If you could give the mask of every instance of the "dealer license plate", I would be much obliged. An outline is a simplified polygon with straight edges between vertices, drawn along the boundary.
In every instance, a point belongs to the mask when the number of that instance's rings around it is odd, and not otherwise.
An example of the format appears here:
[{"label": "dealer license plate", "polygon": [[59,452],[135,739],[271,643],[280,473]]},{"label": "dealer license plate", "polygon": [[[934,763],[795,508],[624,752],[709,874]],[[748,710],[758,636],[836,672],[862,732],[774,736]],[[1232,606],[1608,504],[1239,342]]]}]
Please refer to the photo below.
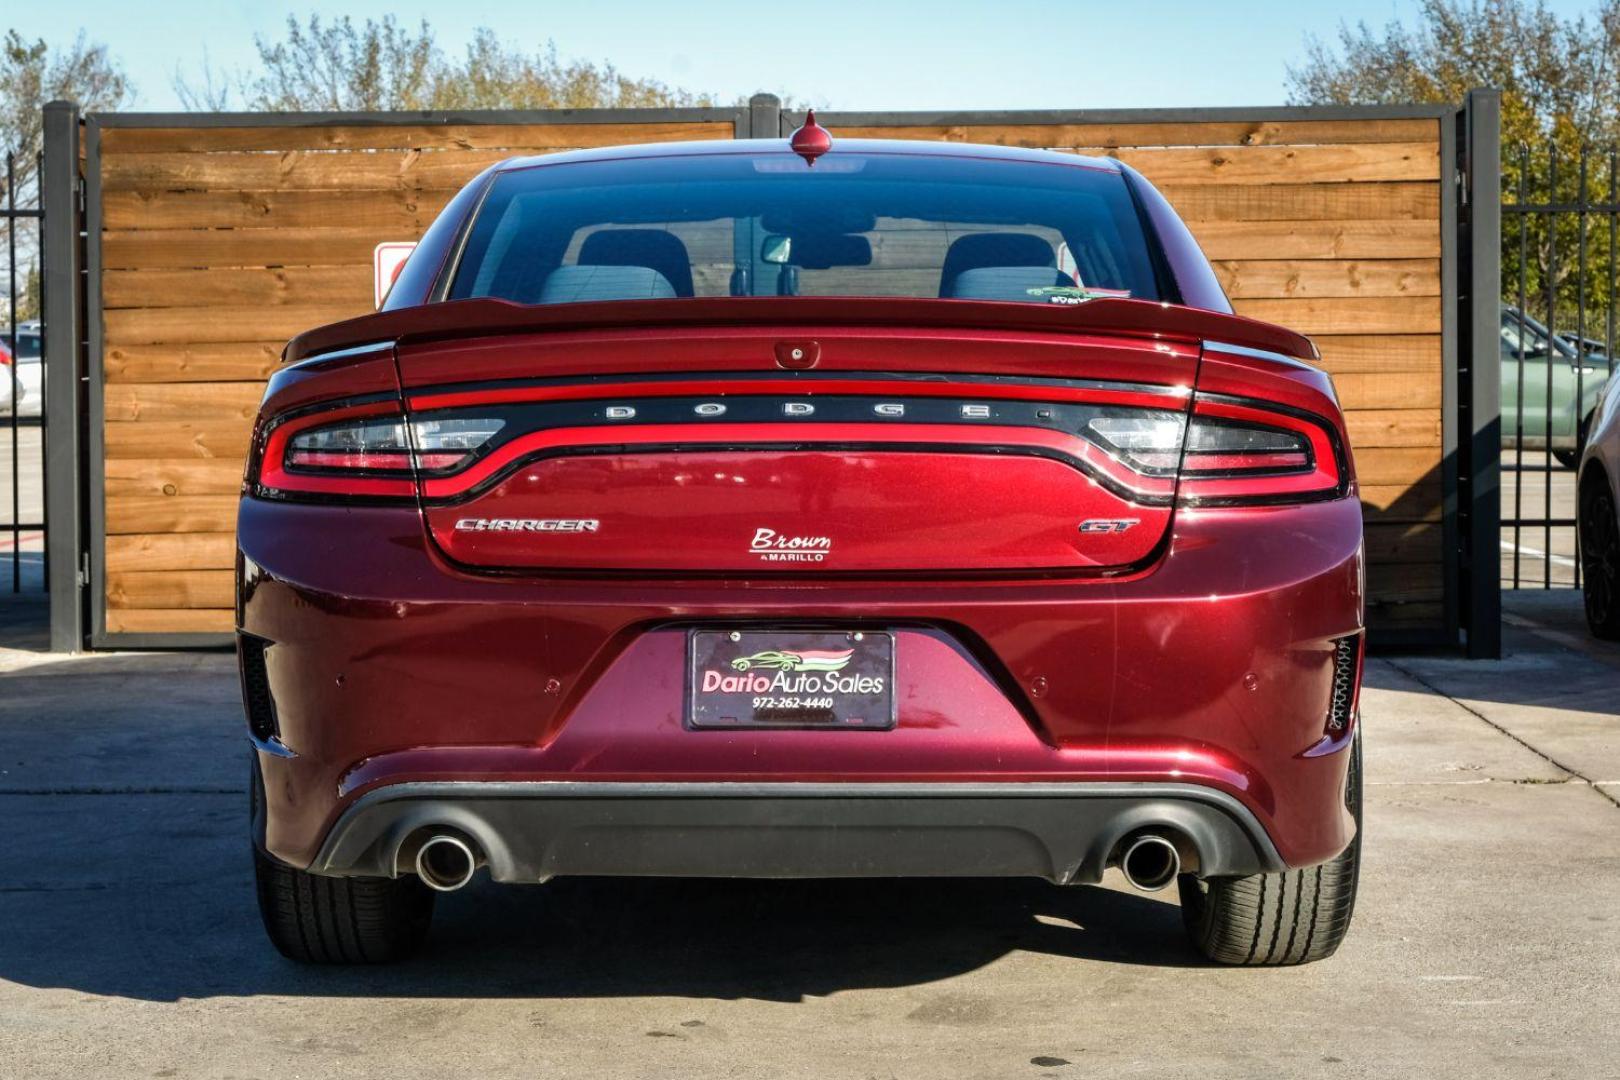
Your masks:
[{"label": "dealer license plate", "polygon": [[694,630],[688,638],[687,725],[697,729],[781,727],[792,728],[887,729],[894,727],[894,641],[890,633],[866,631],[814,631]]}]

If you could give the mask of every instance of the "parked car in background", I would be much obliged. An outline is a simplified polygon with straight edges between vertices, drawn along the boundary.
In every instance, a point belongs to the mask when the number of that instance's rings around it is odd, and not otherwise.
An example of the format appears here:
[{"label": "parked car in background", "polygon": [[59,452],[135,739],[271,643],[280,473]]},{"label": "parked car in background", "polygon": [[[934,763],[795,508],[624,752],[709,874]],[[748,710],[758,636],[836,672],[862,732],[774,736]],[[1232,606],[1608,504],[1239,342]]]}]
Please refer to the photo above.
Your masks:
[{"label": "parked car in background", "polygon": [[[18,324],[15,337],[16,348],[14,356],[11,351],[12,338],[8,327],[0,323],[0,353],[5,353],[7,358],[4,362],[12,365],[16,373],[19,401],[13,404],[13,412],[22,417],[38,417],[42,415],[44,399],[44,381],[42,355],[42,336],[41,323],[36,319]],[[8,383],[7,394],[9,390],[10,376],[0,371],[0,379]]]},{"label": "parked car in background", "polygon": [[1189,231],[1158,191],[1121,161],[992,146],[833,139],[813,122],[790,140],[625,146],[503,162],[464,188],[427,232],[378,313],[300,334],[262,400],[238,516],[238,636],[252,779],[258,903],[271,940],[288,956],[317,963],[393,960],[423,941],[436,892],[461,888],[482,868],[509,885],[572,875],[751,877],[1027,876],[1087,885],[1115,866],[1139,889],[1178,887],[1186,932],[1205,957],[1233,965],[1294,965],[1331,955],[1347,932],[1357,890],[1361,782],[1358,704],[1364,623],[1362,518],[1344,418],[1311,341],[1286,329],[1236,316]]},{"label": "parked car in background", "polygon": [[1620,501],[1620,373],[1605,382],[1580,466],[1577,514],[1586,616],[1591,630],[1596,637],[1620,641],[1620,516],[1616,516]]},{"label": "parked car in background", "polygon": [[1563,331],[1556,334],[1557,338],[1584,356],[1595,357],[1607,363],[1608,349],[1606,343],[1600,340],[1589,337],[1582,337],[1573,332]]},{"label": "parked car in background", "polygon": [[1569,469],[1577,465],[1600,391],[1609,375],[1608,359],[1601,353],[1583,353],[1514,306],[1503,305],[1501,323],[1501,426],[1503,447],[1533,450],[1550,448],[1555,459]]}]

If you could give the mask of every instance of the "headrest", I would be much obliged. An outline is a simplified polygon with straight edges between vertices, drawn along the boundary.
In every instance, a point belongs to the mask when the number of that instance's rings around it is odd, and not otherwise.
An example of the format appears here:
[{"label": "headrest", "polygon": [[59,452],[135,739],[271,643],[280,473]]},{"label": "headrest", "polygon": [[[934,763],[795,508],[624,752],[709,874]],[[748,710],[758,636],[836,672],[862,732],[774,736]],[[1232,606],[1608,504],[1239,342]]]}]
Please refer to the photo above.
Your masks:
[{"label": "headrest", "polygon": [[943,260],[939,296],[952,296],[957,276],[966,270],[983,267],[1008,267],[1021,266],[1056,267],[1056,258],[1052,245],[1041,237],[1027,233],[977,233],[960,237],[950,245]]},{"label": "headrest", "polygon": [[694,295],[693,279],[688,249],[682,240],[672,233],[657,229],[603,229],[588,236],[582,243],[577,261],[580,265],[633,266],[649,267],[659,272],[673,287],[677,296],[689,297]]},{"label": "headrest", "polygon": [[538,303],[545,304],[622,300],[674,298],[677,294],[665,276],[646,266],[573,265],[557,267],[546,278]]}]

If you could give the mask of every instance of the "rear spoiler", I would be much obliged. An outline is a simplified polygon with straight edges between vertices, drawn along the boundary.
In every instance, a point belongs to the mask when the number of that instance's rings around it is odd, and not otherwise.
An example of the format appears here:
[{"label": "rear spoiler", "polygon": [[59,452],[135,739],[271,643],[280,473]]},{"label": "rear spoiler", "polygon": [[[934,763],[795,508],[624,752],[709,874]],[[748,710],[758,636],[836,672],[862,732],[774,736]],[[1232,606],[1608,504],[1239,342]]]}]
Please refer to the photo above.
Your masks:
[{"label": "rear spoiler", "polygon": [[1153,301],[1101,298],[1078,304],[1048,304],[909,298],[826,297],[709,297],[540,305],[525,305],[497,299],[456,300],[379,312],[313,329],[294,337],[283,352],[283,361],[293,362],[344,349],[385,342],[426,342],[546,331],[635,329],[703,325],[744,326],[775,325],[794,335],[813,334],[816,327],[901,326],[1091,334],[1105,333],[1136,337],[1215,341],[1299,359],[1318,360],[1319,353],[1307,337],[1274,325],[1234,315]]}]

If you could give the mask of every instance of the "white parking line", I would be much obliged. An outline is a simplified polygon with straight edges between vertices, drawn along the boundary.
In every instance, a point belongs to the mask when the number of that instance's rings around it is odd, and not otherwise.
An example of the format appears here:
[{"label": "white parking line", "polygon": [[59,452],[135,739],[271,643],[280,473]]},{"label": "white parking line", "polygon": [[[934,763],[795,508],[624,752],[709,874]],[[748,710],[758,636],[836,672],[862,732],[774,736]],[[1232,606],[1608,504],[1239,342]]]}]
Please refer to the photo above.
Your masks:
[{"label": "white parking line", "polygon": [[1515,551],[1524,556],[1547,560],[1555,564],[1573,568],[1578,565],[1577,560],[1571,557],[1547,553],[1538,549],[1516,544],[1504,539],[1499,542],[1502,549],[1508,551]]}]

